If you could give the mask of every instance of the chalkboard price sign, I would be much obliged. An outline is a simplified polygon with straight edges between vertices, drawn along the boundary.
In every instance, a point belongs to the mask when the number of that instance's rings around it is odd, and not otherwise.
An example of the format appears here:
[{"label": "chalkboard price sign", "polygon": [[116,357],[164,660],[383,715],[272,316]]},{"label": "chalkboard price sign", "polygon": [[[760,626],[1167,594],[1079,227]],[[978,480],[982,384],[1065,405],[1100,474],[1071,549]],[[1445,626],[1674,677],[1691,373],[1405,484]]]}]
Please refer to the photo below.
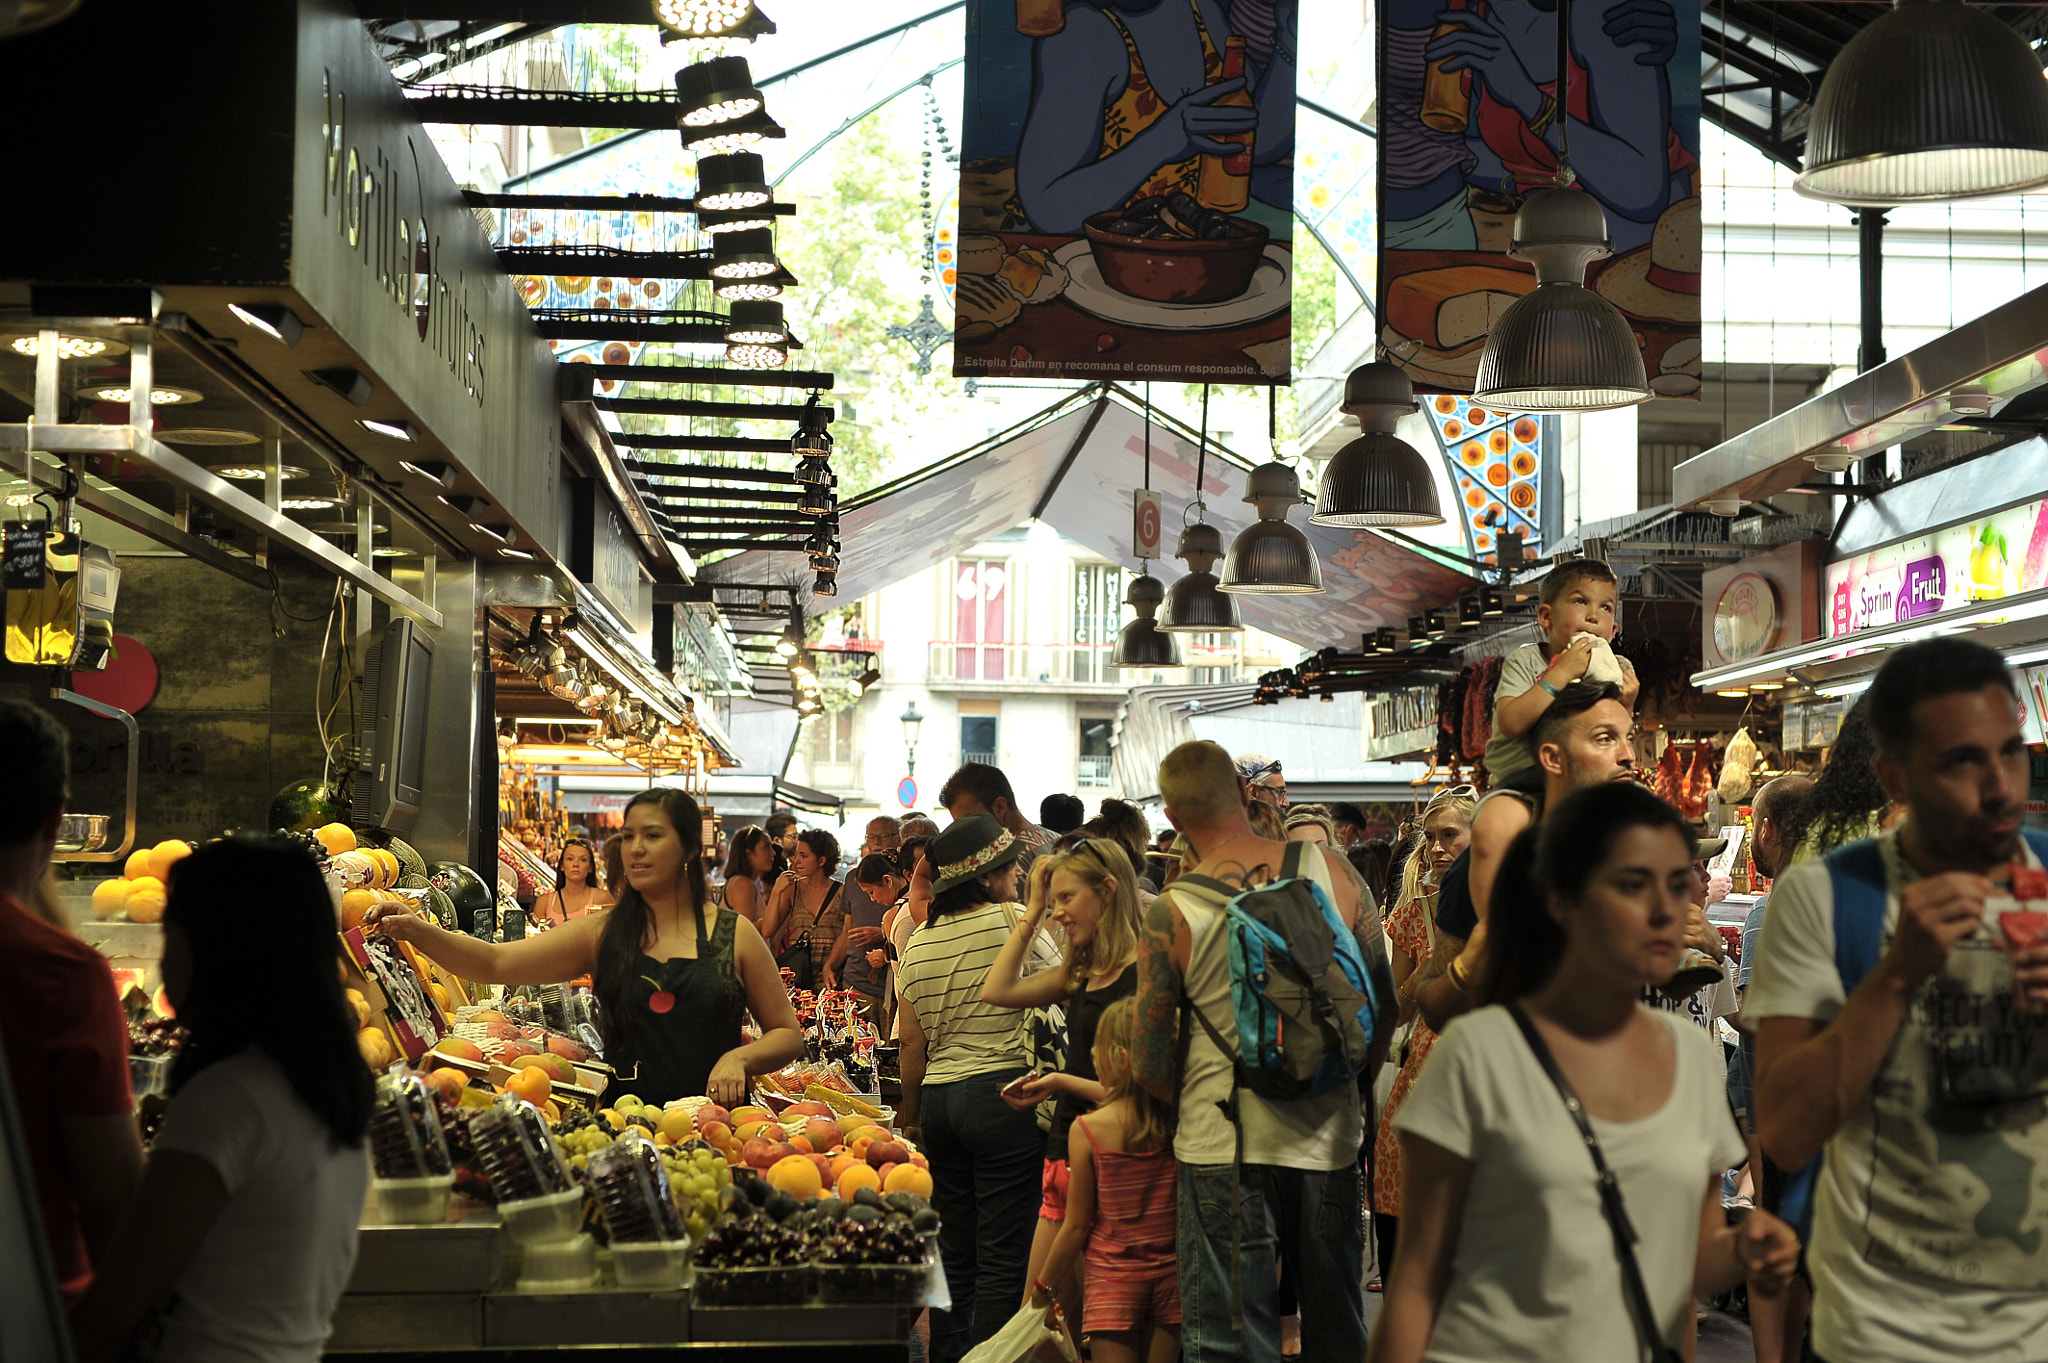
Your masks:
[{"label": "chalkboard price sign", "polygon": [[6,589],[39,589],[44,585],[46,560],[45,541],[48,525],[46,521],[7,521],[4,526],[4,561],[0,561],[0,577]]}]

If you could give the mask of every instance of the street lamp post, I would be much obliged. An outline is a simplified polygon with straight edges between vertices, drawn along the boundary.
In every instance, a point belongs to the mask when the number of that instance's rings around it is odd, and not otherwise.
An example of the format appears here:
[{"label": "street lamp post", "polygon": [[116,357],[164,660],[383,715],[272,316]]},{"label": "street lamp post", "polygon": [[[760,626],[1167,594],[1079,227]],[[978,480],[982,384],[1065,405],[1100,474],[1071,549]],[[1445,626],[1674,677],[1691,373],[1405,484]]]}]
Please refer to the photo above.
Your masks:
[{"label": "street lamp post", "polygon": [[917,709],[913,700],[900,717],[907,752],[906,767],[907,774],[914,776],[915,764],[915,755],[920,728],[924,718]]}]

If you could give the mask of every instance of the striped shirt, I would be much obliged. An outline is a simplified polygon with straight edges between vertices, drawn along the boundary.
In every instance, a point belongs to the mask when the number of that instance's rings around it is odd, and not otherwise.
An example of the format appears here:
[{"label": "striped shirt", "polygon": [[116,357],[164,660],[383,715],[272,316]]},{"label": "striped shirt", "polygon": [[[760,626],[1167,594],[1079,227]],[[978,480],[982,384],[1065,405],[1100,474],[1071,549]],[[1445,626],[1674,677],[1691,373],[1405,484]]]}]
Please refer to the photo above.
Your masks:
[{"label": "striped shirt", "polygon": [[[1028,1010],[1000,1008],[982,1002],[982,988],[1022,908],[1018,905],[987,904],[947,915],[916,929],[902,954],[899,974],[902,999],[914,1010],[927,1042],[926,1084],[949,1084],[981,1074],[1026,1066],[1028,1062],[1025,1033]],[[1060,953],[1042,930],[1026,958],[1024,976],[1060,966]]]}]

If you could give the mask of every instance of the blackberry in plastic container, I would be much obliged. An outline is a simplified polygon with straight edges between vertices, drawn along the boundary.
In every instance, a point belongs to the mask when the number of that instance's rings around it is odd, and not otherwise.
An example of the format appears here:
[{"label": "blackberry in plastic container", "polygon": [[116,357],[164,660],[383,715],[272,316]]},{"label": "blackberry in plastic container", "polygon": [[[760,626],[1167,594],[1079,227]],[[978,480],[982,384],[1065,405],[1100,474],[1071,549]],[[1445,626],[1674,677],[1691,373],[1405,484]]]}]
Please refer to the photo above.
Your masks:
[{"label": "blackberry in plastic container", "polygon": [[418,1075],[383,1075],[377,1083],[377,1103],[368,1128],[376,1175],[385,1179],[412,1179],[445,1175],[452,1171],[452,1160],[435,1101]]},{"label": "blackberry in plastic container", "polygon": [[589,1176],[611,1240],[629,1242],[674,1241],[686,1239],[687,1230],[672,1193],[664,1161],[658,1149],[644,1140],[630,1139],[613,1142],[589,1156]]},{"label": "blackberry in plastic container", "polygon": [[541,1114],[531,1105],[507,1095],[491,1108],[476,1114],[470,1121],[471,1140],[498,1201],[516,1201],[570,1191],[576,1184],[556,1150]]}]

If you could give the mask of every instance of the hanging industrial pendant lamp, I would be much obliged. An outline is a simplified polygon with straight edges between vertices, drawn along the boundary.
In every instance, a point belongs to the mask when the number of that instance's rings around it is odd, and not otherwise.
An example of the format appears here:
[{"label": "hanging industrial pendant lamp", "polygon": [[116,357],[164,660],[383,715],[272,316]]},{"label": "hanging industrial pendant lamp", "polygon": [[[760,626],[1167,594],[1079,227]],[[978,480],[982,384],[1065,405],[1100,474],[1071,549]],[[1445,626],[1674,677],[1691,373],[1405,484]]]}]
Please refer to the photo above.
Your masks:
[{"label": "hanging industrial pendant lamp", "polygon": [[676,75],[680,106],[679,125],[688,128],[703,128],[733,121],[763,109],[762,93],[754,86],[747,59],[741,56],[727,55],[712,58],[680,69]]},{"label": "hanging industrial pendant lamp", "polygon": [[1225,557],[1219,585],[1223,592],[1254,594],[1316,594],[1325,591],[1315,553],[1305,534],[1285,521],[1288,509],[1302,500],[1299,478],[1290,467],[1276,460],[1254,468],[1248,476],[1244,501],[1255,506],[1259,519],[1236,536]]},{"label": "hanging industrial pendant lamp", "polygon": [[1533,264],[1539,285],[1503,312],[1486,339],[1478,370],[1473,400],[1497,409],[1537,413],[1597,411],[1639,404],[1652,397],[1634,330],[1615,305],[1583,284],[1587,265],[1612,253],[1602,210],[1590,194],[1563,187],[1533,191],[1516,215],[1510,257]]},{"label": "hanging industrial pendant lamp", "polygon": [[1411,379],[1395,365],[1374,361],[1354,369],[1347,379],[1342,411],[1359,419],[1363,433],[1333,456],[1321,480],[1311,523],[1341,526],[1397,526],[1439,524],[1444,521],[1434,477],[1425,456],[1394,434],[1401,417],[1417,410]]},{"label": "hanging industrial pendant lamp", "polygon": [[1473,399],[1495,409],[1539,413],[1596,411],[1641,404],[1652,396],[1634,331],[1615,305],[1584,285],[1587,265],[1612,254],[1603,211],[1590,194],[1574,191],[1569,144],[1571,97],[1571,0],[1557,0],[1557,94],[1559,161],[1553,187],[1529,193],[1516,216],[1509,256],[1533,265],[1538,287],[1511,304],[1491,329],[1480,358]]},{"label": "hanging industrial pendant lamp", "polygon": [[1135,618],[1120,631],[1111,660],[1111,666],[1127,668],[1176,668],[1181,666],[1178,646],[1172,635],[1162,632],[1154,616],[1166,596],[1162,584],[1147,572],[1132,579],[1125,600],[1135,611]]},{"label": "hanging industrial pendant lamp", "polygon": [[1845,44],[1827,69],[1813,102],[1806,144],[1806,167],[1793,182],[1803,196],[1842,204],[1885,206],[2010,194],[2048,184],[2048,82],[2029,43],[1989,9],[1957,0],[1899,0],[1894,9],[1871,22]]},{"label": "hanging industrial pendant lamp", "polygon": [[701,157],[698,163],[698,188],[694,204],[699,210],[728,211],[756,208],[769,202],[772,196],[766,181],[762,158],[751,151]]},{"label": "hanging industrial pendant lamp", "polygon": [[1159,622],[1159,629],[1172,632],[1238,632],[1244,629],[1237,605],[1230,595],[1223,594],[1213,568],[1226,555],[1221,535],[1215,526],[1199,521],[1182,529],[1175,556],[1187,564],[1190,572],[1172,584],[1167,594],[1164,619]]}]

